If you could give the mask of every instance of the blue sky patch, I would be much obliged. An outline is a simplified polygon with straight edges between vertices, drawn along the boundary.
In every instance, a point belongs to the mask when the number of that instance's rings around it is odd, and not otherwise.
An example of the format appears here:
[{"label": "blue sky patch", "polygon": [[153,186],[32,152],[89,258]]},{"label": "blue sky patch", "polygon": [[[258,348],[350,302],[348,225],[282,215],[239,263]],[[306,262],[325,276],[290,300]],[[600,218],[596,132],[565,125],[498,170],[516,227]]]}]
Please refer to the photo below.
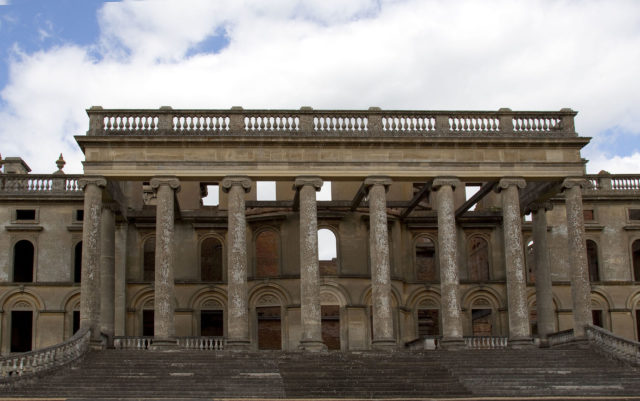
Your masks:
[{"label": "blue sky patch", "polygon": [[187,52],[186,56],[189,57],[199,54],[208,54],[219,53],[223,49],[229,45],[230,40],[224,27],[220,27],[216,29],[213,35],[208,37],[194,46]]}]

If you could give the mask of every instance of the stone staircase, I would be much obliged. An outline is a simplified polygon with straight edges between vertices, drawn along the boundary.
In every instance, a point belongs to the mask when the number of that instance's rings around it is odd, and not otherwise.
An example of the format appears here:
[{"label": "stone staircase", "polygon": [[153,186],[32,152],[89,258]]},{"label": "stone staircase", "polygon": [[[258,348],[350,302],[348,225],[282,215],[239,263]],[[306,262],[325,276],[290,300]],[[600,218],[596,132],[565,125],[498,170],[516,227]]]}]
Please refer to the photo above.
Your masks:
[{"label": "stone staircase", "polygon": [[563,349],[482,350],[375,353],[371,352],[349,353],[334,352],[323,354],[268,352],[189,351],[157,352],[133,350],[114,350],[91,352],[79,363],[43,377],[35,382],[0,393],[0,397],[54,397],[80,399],[137,399],[262,398],[266,399],[283,398],[450,398],[480,396],[486,397],[597,396],[640,396],[640,370],[610,360],[592,350],[567,347]]}]

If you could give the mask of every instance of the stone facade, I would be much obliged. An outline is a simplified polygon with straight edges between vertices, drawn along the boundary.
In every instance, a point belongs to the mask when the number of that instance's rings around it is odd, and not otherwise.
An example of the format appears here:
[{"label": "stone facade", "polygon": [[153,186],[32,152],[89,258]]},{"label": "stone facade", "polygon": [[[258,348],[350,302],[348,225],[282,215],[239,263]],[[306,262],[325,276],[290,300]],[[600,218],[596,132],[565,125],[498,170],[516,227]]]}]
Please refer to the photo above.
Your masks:
[{"label": "stone facade", "polygon": [[[622,337],[638,340],[640,325],[640,176],[586,175],[580,149],[589,142],[574,131],[574,111],[544,112],[382,111],[376,108],[352,111],[280,110],[109,110],[92,107],[88,134],[75,137],[86,156],[84,175],[65,175],[61,158],[55,174],[31,175],[25,162],[15,156],[4,159],[0,185],[0,345],[2,354],[52,345],[69,338],[79,326],[92,328],[94,347],[124,337],[153,336],[155,346],[175,346],[185,337],[224,337],[229,349],[325,350],[395,349],[425,335],[440,337],[442,347],[464,346],[464,336],[506,337],[511,346],[527,346],[534,337],[543,345],[548,334],[572,328],[579,339],[588,323],[598,324]],[[331,185],[330,200],[316,200],[317,190]],[[275,199],[264,200],[263,183],[270,183]],[[202,202],[208,192],[220,194],[212,206]],[[476,195],[467,197],[465,189],[477,189]]]}]

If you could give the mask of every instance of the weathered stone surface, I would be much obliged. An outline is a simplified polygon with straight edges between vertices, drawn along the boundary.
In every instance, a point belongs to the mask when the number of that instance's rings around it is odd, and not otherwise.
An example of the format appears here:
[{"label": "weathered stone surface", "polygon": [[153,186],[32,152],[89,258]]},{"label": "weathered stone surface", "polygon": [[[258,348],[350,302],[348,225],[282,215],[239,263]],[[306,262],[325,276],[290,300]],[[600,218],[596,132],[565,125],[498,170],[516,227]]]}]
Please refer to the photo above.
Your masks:
[{"label": "weathered stone surface", "polygon": [[100,331],[107,337],[108,345],[112,344],[114,334],[115,316],[115,308],[114,304],[115,292],[115,218],[114,213],[110,206],[102,208],[101,233],[101,238],[100,291],[101,296],[100,311]]}]

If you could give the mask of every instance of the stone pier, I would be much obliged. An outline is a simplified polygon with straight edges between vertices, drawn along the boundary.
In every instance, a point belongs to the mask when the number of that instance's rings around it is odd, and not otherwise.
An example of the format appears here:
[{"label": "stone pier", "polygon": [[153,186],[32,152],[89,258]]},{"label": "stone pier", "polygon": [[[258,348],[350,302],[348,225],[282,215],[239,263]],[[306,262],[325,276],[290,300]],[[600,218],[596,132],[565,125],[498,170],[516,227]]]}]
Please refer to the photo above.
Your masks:
[{"label": "stone pier", "polygon": [[156,217],[155,279],[154,304],[154,340],[153,347],[157,349],[167,347],[175,346],[176,342],[175,336],[174,305],[175,296],[174,285],[174,222],[175,192],[179,190],[180,186],[179,180],[175,177],[153,177],[149,183],[156,193],[157,198]]},{"label": "stone pier", "polygon": [[84,212],[82,258],[80,327],[91,329],[91,342],[93,348],[100,348],[100,280],[101,231],[102,209],[102,189],[106,187],[106,181],[103,177],[93,176],[86,176],[79,181],[79,185],[84,191]]},{"label": "stone pier", "polygon": [[319,273],[318,250],[316,193],[322,186],[323,182],[320,177],[297,177],[294,183],[294,188],[299,191],[300,229],[300,280],[301,302],[301,317],[302,333],[299,348],[308,351],[323,351],[327,349],[326,345],[322,342],[321,323],[321,310],[319,286]]},{"label": "stone pier", "polygon": [[373,330],[372,347],[380,349],[391,349],[396,347],[396,342],[394,337],[392,304],[391,299],[391,279],[389,255],[389,247],[386,202],[386,193],[392,181],[387,177],[367,177],[363,183],[368,192],[370,221],[370,233],[369,246],[371,266],[372,286],[372,298]]},{"label": "stone pier", "polygon": [[436,201],[438,225],[438,250],[440,266],[441,296],[441,302],[443,333],[442,345],[446,348],[455,349],[464,347],[463,333],[460,308],[459,293],[458,263],[457,232],[455,218],[455,209],[453,191],[462,184],[457,178],[449,177],[440,177],[433,181],[432,188],[436,193]]},{"label": "stone pier", "polygon": [[528,310],[526,298],[526,280],[522,233],[522,217],[519,204],[519,189],[525,188],[526,184],[525,180],[521,178],[502,178],[496,189],[501,195],[503,218],[503,227],[505,262],[507,288],[509,331],[509,344],[513,347],[519,347],[531,345]]},{"label": "stone pier", "polygon": [[245,196],[251,189],[251,180],[244,176],[228,176],[223,179],[221,186],[222,190],[228,194],[228,275],[227,285],[228,299],[228,332],[227,349],[238,350],[248,349],[250,347],[247,278],[247,260]]},{"label": "stone pier", "polygon": [[552,282],[550,268],[548,243],[547,240],[547,224],[546,211],[551,210],[553,206],[550,202],[535,203],[528,206],[528,210],[532,213],[533,248],[534,252],[535,278],[537,322],[537,329],[540,340],[540,347],[548,347],[547,336],[555,331],[555,316],[553,302]]},{"label": "stone pier", "polygon": [[577,340],[585,340],[585,326],[592,323],[590,294],[591,290],[588,273],[588,266],[586,249],[584,219],[581,190],[587,183],[584,178],[566,178],[563,183],[563,188],[565,196],[569,254],[572,301],[573,305],[574,335]]}]

